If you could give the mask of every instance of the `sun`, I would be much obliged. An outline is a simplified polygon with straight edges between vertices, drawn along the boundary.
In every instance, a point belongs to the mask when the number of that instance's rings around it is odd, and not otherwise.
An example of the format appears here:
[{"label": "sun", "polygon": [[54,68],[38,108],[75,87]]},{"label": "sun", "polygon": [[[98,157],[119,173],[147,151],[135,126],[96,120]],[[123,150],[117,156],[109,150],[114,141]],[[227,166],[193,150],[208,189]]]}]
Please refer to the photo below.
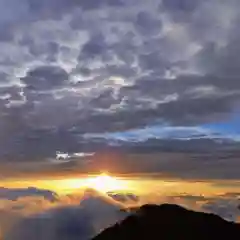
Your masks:
[{"label": "sun", "polygon": [[124,191],[129,190],[129,182],[127,179],[119,177],[112,176],[105,172],[102,173],[98,175],[89,175],[88,177],[72,178],[59,180],[59,182],[55,183],[55,187],[60,190],[65,192],[69,192],[69,193],[78,189],[84,189],[89,188],[97,190],[99,192],[105,193],[115,191]]},{"label": "sun", "polygon": [[117,191],[126,189],[126,183],[122,180],[118,178],[111,176],[105,173],[103,173],[95,177],[86,178],[85,187],[92,188],[98,191],[106,193],[106,192],[113,191]]}]

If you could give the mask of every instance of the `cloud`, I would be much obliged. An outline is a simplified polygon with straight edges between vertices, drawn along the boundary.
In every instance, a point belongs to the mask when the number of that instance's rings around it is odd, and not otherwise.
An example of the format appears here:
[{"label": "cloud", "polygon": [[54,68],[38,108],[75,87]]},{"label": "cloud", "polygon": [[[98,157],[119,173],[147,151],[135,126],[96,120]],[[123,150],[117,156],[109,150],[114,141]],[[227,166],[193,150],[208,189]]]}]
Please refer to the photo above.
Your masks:
[{"label": "cloud", "polygon": [[89,239],[98,233],[103,229],[109,226],[122,218],[126,214],[120,211],[121,205],[115,202],[111,199],[92,190],[86,190],[80,204],[72,206],[72,205],[55,208],[33,215],[23,218],[14,225],[5,235],[4,239],[13,240],[19,240],[28,238],[41,239]]},{"label": "cloud", "polygon": [[[94,230],[88,217],[84,212],[79,209],[75,209],[73,207],[66,209],[59,209],[49,213],[48,212],[46,216],[42,215],[26,218],[19,222],[14,228],[14,232],[11,232],[5,236],[5,239],[19,239],[19,240],[28,238],[41,239],[87,239],[94,234]],[[41,233],[37,232],[41,230]]]},{"label": "cloud", "polygon": [[[237,221],[239,214],[238,206],[239,202],[238,198],[239,194],[231,192],[225,192],[219,195],[217,193],[213,196],[209,195],[173,194],[173,192],[169,195],[163,192],[155,192],[147,196],[141,195],[137,196],[133,193],[119,193],[111,192],[107,194],[102,194],[88,188],[86,191],[79,194],[73,193],[67,196],[61,195],[54,203],[49,199],[42,199],[40,195],[31,195],[27,194],[23,195],[15,201],[7,200],[11,206],[5,205],[5,208],[0,210],[0,221],[1,231],[4,240],[39,239],[51,240],[58,239],[88,239],[100,232],[100,231],[122,219],[128,214],[128,211],[119,211],[128,206],[139,206],[140,204],[151,203],[161,204],[166,202],[170,203],[179,204],[192,209],[210,212],[213,212],[229,220]],[[32,205],[36,205],[39,211],[31,211]],[[22,204],[25,208],[19,208]]]},{"label": "cloud", "polygon": [[227,193],[213,197],[199,196],[180,196],[178,197],[184,201],[189,201],[184,203],[187,205],[191,202],[195,202],[197,206],[199,206],[202,211],[209,212],[216,214],[230,221],[237,221],[239,217],[240,213],[238,208],[239,200],[237,196],[239,196],[239,194],[233,193]]},{"label": "cloud", "polygon": [[53,202],[58,200],[58,198],[57,194],[51,191],[47,190],[38,189],[33,187],[29,188],[15,189],[1,188],[0,189],[0,199],[6,199],[14,201],[17,201],[19,198],[24,197],[32,196],[41,197],[41,196],[50,201]]},{"label": "cloud", "polygon": [[137,204],[139,201],[139,197],[137,195],[130,193],[119,193],[109,192],[106,194],[116,201],[119,202],[126,204]]},{"label": "cloud", "polygon": [[25,77],[21,79],[26,85],[28,89],[38,91],[45,90],[49,90],[49,89],[58,87],[62,85],[63,85],[64,81],[68,81],[68,74],[62,69],[58,67],[42,66],[28,72],[26,77]]},{"label": "cloud", "polygon": [[159,148],[161,140],[168,139],[188,140],[191,139],[202,139],[207,138],[205,139],[225,137],[227,136],[222,136],[218,133],[202,127],[186,127],[170,126],[159,125],[153,126],[137,129],[126,131],[101,134],[93,134],[89,133],[84,135],[84,138],[104,138],[110,141],[129,142],[136,142],[134,143],[143,142],[147,142],[148,140],[155,139],[155,140],[159,139]]},{"label": "cloud", "polygon": [[0,22],[0,110],[0,142],[4,142],[0,150],[1,159],[32,159],[50,157],[57,151],[77,151],[82,145],[82,134],[124,131],[149,126],[158,123],[179,127],[187,127],[227,120],[238,111],[240,92],[238,63],[239,63],[239,35],[237,30],[239,23],[239,2],[235,0],[220,2],[215,0],[207,1],[172,0],[166,1],[155,0],[148,2],[141,0],[137,3],[133,0],[102,0],[98,1],[54,0],[46,1],[24,0],[20,3],[15,0],[8,1],[2,0],[0,4],[1,13]]},{"label": "cloud", "polygon": [[236,197],[236,193],[230,193],[226,193],[217,195],[217,194],[212,196],[210,195],[189,195],[185,194],[175,195],[163,196],[163,199],[160,201],[166,203],[171,203],[180,205],[199,211],[207,212],[216,214],[229,221],[238,221],[240,214],[238,207],[239,203],[239,199]]},{"label": "cloud", "polygon": [[201,1],[197,0],[196,1],[184,0],[180,1],[176,0],[172,0],[166,1],[168,0],[163,0],[162,2],[162,6],[166,9],[172,12],[176,11],[185,12],[191,12],[193,11],[200,5]]},{"label": "cloud", "polygon": [[228,220],[235,221],[237,221],[239,217],[238,200],[232,200],[226,199],[228,200],[224,200],[218,199],[220,200],[210,201],[203,205],[202,209],[206,211],[214,213],[219,215],[224,218]]}]

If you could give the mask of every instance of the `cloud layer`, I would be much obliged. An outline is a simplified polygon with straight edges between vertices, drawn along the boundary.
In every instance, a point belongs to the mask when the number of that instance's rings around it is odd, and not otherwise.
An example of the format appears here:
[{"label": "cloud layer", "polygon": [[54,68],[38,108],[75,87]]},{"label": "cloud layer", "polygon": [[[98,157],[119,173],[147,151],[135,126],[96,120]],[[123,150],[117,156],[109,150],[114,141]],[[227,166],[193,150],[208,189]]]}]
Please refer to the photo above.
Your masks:
[{"label": "cloud layer", "polygon": [[[3,239],[14,240],[23,240],[31,238],[38,239],[88,239],[98,233],[103,229],[109,226],[119,220],[127,214],[119,210],[124,206],[122,204],[115,201],[111,198],[91,190],[86,190],[82,196],[75,195],[61,196],[53,203],[51,199],[46,199],[41,202],[41,196],[29,199],[29,189],[25,189],[25,195],[22,190],[21,198],[14,202],[9,201],[9,205],[5,199],[5,210],[1,210],[1,214],[0,223],[4,237]],[[20,190],[10,190],[9,188],[8,197],[10,200],[14,193],[18,194]],[[44,190],[36,189],[36,191],[41,192]],[[35,205],[35,209],[33,209],[33,205]]]},{"label": "cloud layer", "polygon": [[[23,240],[27,239],[52,240],[58,239],[62,240],[69,239],[73,240],[82,239],[88,239],[97,234],[102,230],[127,216],[130,211],[120,211],[131,206],[135,207],[145,203],[154,203],[158,204],[167,202],[170,203],[179,204],[188,208],[215,213],[229,220],[237,221],[239,216],[238,203],[239,205],[239,193],[235,192],[229,192],[213,196],[209,196],[184,194],[170,194],[156,193],[152,196],[138,196],[132,193],[126,193],[111,192],[107,194],[100,194],[93,190],[87,190],[80,196],[76,194],[58,196],[58,200],[52,203],[51,199],[42,199],[41,196],[36,196],[29,199],[29,188],[22,191],[21,197],[15,201],[9,200],[4,200],[5,207],[0,209],[0,224],[1,236],[5,240]],[[8,191],[8,195],[10,200],[13,193],[17,194],[21,190],[15,189],[4,189]],[[40,189],[34,189],[39,192],[44,192]],[[35,209],[32,208],[35,204]]]},{"label": "cloud layer", "polygon": [[213,0],[209,1],[169,0],[131,1],[122,0],[78,1],[54,0],[46,1],[24,0],[20,2],[15,0],[1,0],[0,38],[0,128],[1,158],[11,158],[19,157],[29,158],[49,156],[56,150],[68,150],[79,148],[81,135],[85,133],[98,133],[127,130],[155,124],[166,124],[170,126],[194,126],[200,124],[225,120],[238,111],[240,85],[238,80],[239,74],[239,36],[238,30],[239,20],[239,2],[235,0],[225,2]]}]

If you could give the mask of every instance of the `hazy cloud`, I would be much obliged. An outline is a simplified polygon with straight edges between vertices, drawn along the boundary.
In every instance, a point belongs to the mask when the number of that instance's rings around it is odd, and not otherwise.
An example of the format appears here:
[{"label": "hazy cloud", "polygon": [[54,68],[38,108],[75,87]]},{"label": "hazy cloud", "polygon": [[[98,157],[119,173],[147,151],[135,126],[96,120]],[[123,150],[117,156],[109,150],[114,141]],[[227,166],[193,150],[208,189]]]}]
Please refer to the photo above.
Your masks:
[{"label": "hazy cloud", "polygon": [[[228,220],[236,221],[239,215],[238,204],[238,199],[228,194],[211,196],[183,195],[170,195],[160,194],[153,202],[149,194],[148,199],[137,201],[135,195],[130,193],[126,195],[118,193],[113,195],[118,197],[116,202],[112,200],[112,196],[103,195],[99,194],[92,190],[88,190],[83,196],[80,203],[66,201],[64,205],[55,206],[54,208],[44,209],[36,214],[32,214],[28,216],[20,215],[17,208],[12,208],[13,211],[1,212],[0,222],[1,222],[2,232],[5,234],[3,239],[12,239],[17,240],[29,238],[40,239],[87,239],[95,235],[104,228],[108,227],[126,216],[127,212],[120,211],[124,205],[118,205],[118,201],[126,203],[122,198],[127,196],[128,200],[134,196],[134,199],[131,205],[125,205],[126,206],[137,206],[149,202],[159,204],[167,202],[181,205],[191,209],[215,213]],[[39,205],[40,211],[42,207]]]},{"label": "hazy cloud", "polygon": [[[182,205],[188,208],[215,213],[226,219],[236,221],[239,215],[238,204],[239,204],[238,193],[225,192],[221,194],[207,195],[176,194],[171,193],[170,195],[164,192],[155,192],[147,196],[141,195],[137,196],[133,193],[126,193],[110,192],[107,194],[102,194],[90,189],[80,194],[76,193],[64,196],[65,195],[58,196],[54,203],[47,193],[49,193],[55,196],[57,194],[49,190],[44,190],[29,188],[27,189],[4,189],[12,197],[15,192],[19,197],[14,201],[6,199],[1,199],[1,206],[5,206],[0,212],[0,218],[1,234],[3,234],[3,239],[18,240],[29,238],[40,239],[88,239],[98,233],[103,229],[111,225],[125,217],[127,213],[119,210],[129,206],[137,206],[149,202],[159,204],[167,202]],[[47,198],[43,199],[41,198],[47,194]]]},{"label": "hazy cloud", "polygon": [[[88,190],[83,197],[80,204],[74,205],[66,205],[61,207],[55,208],[33,215],[27,217],[23,217],[13,225],[11,229],[5,234],[4,239],[19,240],[28,238],[41,239],[88,239],[98,233],[104,228],[109,226],[122,218],[127,213],[120,212],[121,205],[116,203],[106,196],[99,194],[92,190]],[[104,219],[101,217],[104,215]]]},{"label": "hazy cloud", "polygon": [[41,196],[50,201],[53,202],[58,200],[58,198],[57,194],[49,190],[43,190],[31,187],[32,188],[20,189],[16,189],[0,188],[0,199],[6,199],[14,201],[17,201],[19,198],[32,196],[41,197]]}]

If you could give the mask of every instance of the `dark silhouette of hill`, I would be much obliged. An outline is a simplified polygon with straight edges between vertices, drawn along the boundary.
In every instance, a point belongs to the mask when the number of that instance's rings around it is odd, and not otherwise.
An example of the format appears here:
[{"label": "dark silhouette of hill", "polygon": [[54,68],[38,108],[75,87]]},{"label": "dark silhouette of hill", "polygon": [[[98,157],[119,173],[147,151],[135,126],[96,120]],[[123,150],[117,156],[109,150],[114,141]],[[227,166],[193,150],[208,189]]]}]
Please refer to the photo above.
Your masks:
[{"label": "dark silhouette of hill", "polygon": [[105,230],[98,235],[93,240],[144,240],[158,239],[160,240],[171,239],[177,240],[214,239],[240,239],[240,224],[229,222],[213,214],[191,211],[177,205],[165,204],[161,205],[145,205],[139,208],[131,215],[121,222]]}]

